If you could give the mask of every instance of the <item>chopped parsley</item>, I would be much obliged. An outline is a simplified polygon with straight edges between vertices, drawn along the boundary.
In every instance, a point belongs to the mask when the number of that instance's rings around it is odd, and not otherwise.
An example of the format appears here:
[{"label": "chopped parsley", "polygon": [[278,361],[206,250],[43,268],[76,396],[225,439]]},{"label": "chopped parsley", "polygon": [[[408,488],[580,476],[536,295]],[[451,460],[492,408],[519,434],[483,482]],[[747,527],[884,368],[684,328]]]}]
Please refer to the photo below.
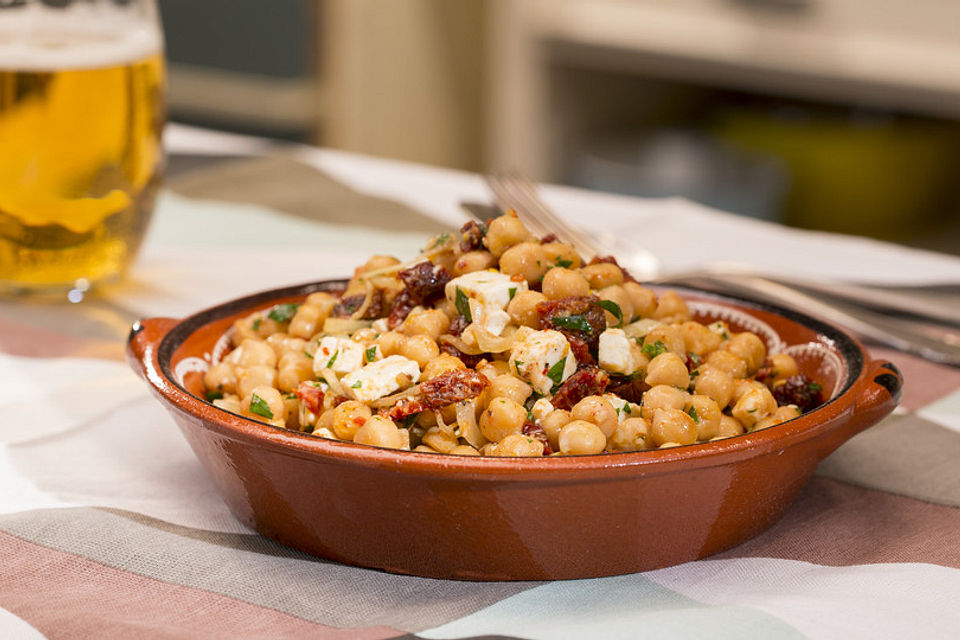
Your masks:
[{"label": "chopped parsley", "polygon": [[308,358],[312,359],[315,357],[304,349],[303,354]]},{"label": "chopped parsley", "polygon": [[219,390],[212,390],[206,392],[206,399],[209,401],[217,400],[218,399],[222,399],[224,396],[223,392]]},{"label": "chopped parsley", "polygon": [[252,326],[253,331],[258,331],[262,323],[262,318],[257,318],[253,321]]},{"label": "chopped parsley", "polygon": [[531,409],[527,408],[526,410],[528,422],[534,423],[535,422],[535,418],[533,414],[532,413]]},{"label": "chopped parsley", "polygon": [[652,359],[664,353],[668,352],[668,349],[662,340],[657,340],[653,343],[643,345],[642,350],[645,355]]},{"label": "chopped parsley", "polygon": [[430,250],[435,249],[442,246],[446,244],[450,238],[450,233],[443,233],[436,238],[430,245],[426,250]]},{"label": "chopped parsley", "polygon": [[618,323],[615,327],[619,327],[623,325],[624,319],[622,311],[619,305],[615,302],[611,300],[600,300],[597,304],[602,308],[609,312],[617,319]]},{"label": "chopped parsley", "polygon": [[524,362],[519,360],[514,360],[514,365],[517,372],[519,375],[521,372],[519,368],[523,366]]},{"label": "chopped parsley", "polygon": [[336,361],[339,354],[339,350],[338,350],[333,353],[333,354],[328,361],[325,368],[332,368],[332,367]]},{"label": "chopped parsley", "polygon": [[269,312],[268,317],[278,323],[285,323],[290,321],[296,313],[300,305],[293,303],[284,303],[274,306]]},{"label": "chopped parsley", "polygon": [[572,315],[570,316],[559,316],[551,319],[551,323],[556,327],[589,333],[593,333],[593,327],[583,315]]},{"label": "chopped parsley", "polygon": [[700,420],[699,416],[696,410],[695,406],[691,405],[687,412],[694,421],[694,422],[698,424]]},{"label": "chopped parsley", "polygon": [[457,286],[455,297],[455,305],[457,312],[465,318],[469,322],[473,322],[469,305],[469,301],[464,291]]},{"label": "chopped parsley", "polygon": [[296,399],[297,397],[295,393],[289,393],[285,395],[284,394],[284,398],[289,400]]},{"label": "chopped parsley", "polygon": [[564,268],[569,268],[574,263],[571,260],[565,259],[558,255],[555,260],[555,264],[559,267]]},{"label": "chopped parsley", "polygon": [[350,388],[355,389],[361,388],[362,386],[362,382],[358,380],[353,384],[350,387]]},{"label": "chopped parsley", "polygon": [[252,413],[268,419],[273,419],[274,415],[266,401],[265,401],[256,394],[252,394],[249,411]]},{"label": "chopped parsley", "polygon": [[515,296],[517,291],[517,287],[512,287],[508,289],[509,296],[509,300],[512,300]]},{"label": "chopped parsley", "polygon": [[819,392],[823,389],[822,385],[816,382],[811,382],[807,383],[807,388],[811,391]]},{"label": "chopped parsley", "polygon": [[560,385],[567,359],[566,355],[551,367],[547,370],[546,376],[556,385]]},{"label": "chopped parsley", "polygon": [[689,361],[695,369],[700,364],[702,360],[700,356],[693,352],[688,352],[687,357]]},{"label": "chopped parsley", "polygon": [[419,413],[415,413],[405,417],[402,421],[401,427],[409,430],[414,426],[419,415]]},{"label": "chopped parsley", "polygon": [[365,359],[368,363],[374,361],[376,356],[376,345],[375,345],[365,350]]}]

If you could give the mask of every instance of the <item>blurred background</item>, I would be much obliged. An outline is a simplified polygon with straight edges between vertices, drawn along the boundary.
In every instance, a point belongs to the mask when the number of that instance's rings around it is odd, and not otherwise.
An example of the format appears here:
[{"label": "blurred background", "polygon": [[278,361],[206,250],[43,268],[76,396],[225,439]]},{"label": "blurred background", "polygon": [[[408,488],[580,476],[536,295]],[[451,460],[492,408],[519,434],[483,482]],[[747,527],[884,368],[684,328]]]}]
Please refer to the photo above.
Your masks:
[{"label": "blurred background", "polygon": [[960,2],[949,0],[274,0],[160,0],[170,65],[169,115],[176,121],[472,171],[517,168],[545,181],[642,196],[682,195],[720,209],[795,226],[871,236],[960,255]]}]

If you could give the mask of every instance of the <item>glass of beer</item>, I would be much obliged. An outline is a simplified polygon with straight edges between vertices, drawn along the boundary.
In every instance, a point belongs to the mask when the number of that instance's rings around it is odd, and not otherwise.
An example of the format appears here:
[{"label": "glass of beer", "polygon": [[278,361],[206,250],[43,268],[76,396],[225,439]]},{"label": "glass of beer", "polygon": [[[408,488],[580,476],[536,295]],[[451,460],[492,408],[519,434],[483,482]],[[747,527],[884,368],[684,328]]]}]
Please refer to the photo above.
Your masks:
[{"label": "glass of beer", "polygon": [[164,164],[161,135],[165,115],[163,38],[154,0],[0,0],[0,292],[43,291],[68,293],[71,300],[78,300],[93,284],[114,279],[124,272],[137,252],[151,216]]}]

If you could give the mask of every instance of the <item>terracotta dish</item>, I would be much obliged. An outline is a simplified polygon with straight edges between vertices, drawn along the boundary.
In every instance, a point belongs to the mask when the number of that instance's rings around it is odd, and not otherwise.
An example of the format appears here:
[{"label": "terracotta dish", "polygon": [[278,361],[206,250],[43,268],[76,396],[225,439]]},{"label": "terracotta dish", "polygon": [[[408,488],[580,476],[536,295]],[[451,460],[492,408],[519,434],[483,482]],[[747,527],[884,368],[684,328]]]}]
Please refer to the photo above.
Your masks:
[{"label": "terracotta dish", "polygon": [[211,406],[203,397],[202,373],[223,334],[239,316],[283,302],[297,301],[313,291],[342,289],[343,281],[329,281],[264,292],[207,309],[184,319],[153,318],[136,323],[129,336],[128,358],[170,412],[233,513],[247,526],[281,543],[335,561],[419,576],[475,580],[533,580],[583,578],[646,571],[702,558],[742,543],[771,526],[800,493],[819,462],[844,442],[890,413],[899,400],[902,378],[893,364],[872,360],[859,342],[844,331],[800,314],[744,300],[720,297],[692,290],[680,290],[699,319],[724,319],[736,330],[751,330],[795,357],[802,372],[821,383],[832,399],[808,414],[767,429],[709,443],[640,452],[541,458],[472,457],[390,450],[331,440],[255,422]]}]

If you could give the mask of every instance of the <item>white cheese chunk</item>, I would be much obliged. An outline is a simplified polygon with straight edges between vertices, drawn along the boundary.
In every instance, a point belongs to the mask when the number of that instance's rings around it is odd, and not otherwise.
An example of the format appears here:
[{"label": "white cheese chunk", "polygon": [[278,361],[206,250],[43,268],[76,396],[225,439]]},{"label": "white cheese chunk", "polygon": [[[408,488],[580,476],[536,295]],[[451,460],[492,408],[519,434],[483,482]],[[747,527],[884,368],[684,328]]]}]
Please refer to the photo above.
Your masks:
[{"label": "white cheese chunk", "polygon": [[625,332],[621,329],[608,328],[600,335],[598,352],[600,366],[607,371],[623,375],[629,375],[635,373],[642,364],[637,352],[636,343],[626,336]]},{"label": "white cheese chunk", "polygon": [[632,417],[641,417],[638,410],[635,414],[633,408],[629,402],[622,398],[614,394],[604,394],[603,398],[608,401],[613,408],[617,411],[618,422],[622,423],[626,419]]},{"label": "white cheese chunk", "polygon": [[529,383],[538,394],[549,395],[554,385],[562,383],[576,371],[577,363],[569,344],[561,332],[551,330],[527,332],[518,339],[511,351],[509,364],[516,374]]},{"label": "white cheese chunk", "polygon": [[495,305],[489,304],[483,304],[476,300],[470,298],[469,306],[473,323],[481,327],[493,335],[500,336],[511,319],[509,314],[501,308]]},{"label": "white cheese chunk", "polygon": [[360,369],[346,375],[341,380],[342,385],[351,392],[357,401],[369,402],[393,393],[409,386],[420,377],[420,370],[418,364],[414,361],[398,355],[393,355],[367,365]]},{"label": "white cheese chunk", "polygon": [[532,406],[530,411],[536,423],[540,423],[544,418],[555,410],[555,408],[548,398],[539,398]]},{"label": "white cheese chunk", "polygon": [[474,300],[485,306],[492,306],[502,310],[516,294],[528,289],[527,282],[523,280],[519,282],[511,279],[508,275],[492,270],[486,270],[467,273],[451,280],[445,285],[445,295],[450,302],[456,304],[457,290],[461,290],[468,300]]},{"label": "white cheese chunk", "polygon": [[348,373],[356,370],[363,366],[364,352],[363,345],[345,337],[327,336],[322,338],[314,355],[313,366],[316,373],[327,367],[338,373]]}]

